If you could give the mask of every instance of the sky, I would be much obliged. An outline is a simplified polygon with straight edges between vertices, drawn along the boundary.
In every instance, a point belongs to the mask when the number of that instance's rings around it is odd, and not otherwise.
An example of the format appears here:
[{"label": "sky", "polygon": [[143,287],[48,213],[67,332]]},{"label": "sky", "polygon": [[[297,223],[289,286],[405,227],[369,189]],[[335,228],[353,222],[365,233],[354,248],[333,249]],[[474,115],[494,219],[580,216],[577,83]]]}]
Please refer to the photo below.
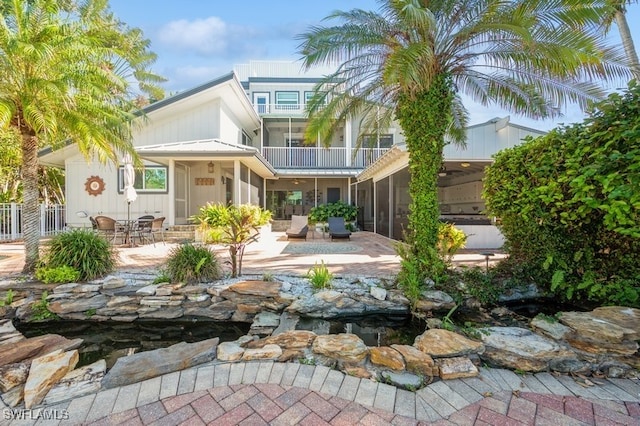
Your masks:
[{"label": "sky", "polygon": [[[350,10],[355,8],[378,10],[378,0],[248,0],[243,2],[211,0],[110,0],[110,6],[115,15],[130,26],[142,29],[146,38],[151,40],[151,50],[159,56],[153,70],[169,80],[163,85],[168,95],[189,89],[228,73],[238,64],[247,63],[251,60],[279,60],[296,61],[301,59],[296,50],[300,42],[296,37],[313,25],[322,24],[322,19],[335,10]],[[511,122],[547,131],[561,123],[567,124],[580,121],[585,117],[577,107],[569,107],[559,119],[542,122],[522,117],[495,107],[484,107],[466,100],[465,104],[471,115],[470,124],[482,123],[492,118],[511,115]],[[637,49],[640,48],[640,3],[628,6],[627,17]],[[612,41],[617,42],[617,31],[614,27],[611,33]]]}]

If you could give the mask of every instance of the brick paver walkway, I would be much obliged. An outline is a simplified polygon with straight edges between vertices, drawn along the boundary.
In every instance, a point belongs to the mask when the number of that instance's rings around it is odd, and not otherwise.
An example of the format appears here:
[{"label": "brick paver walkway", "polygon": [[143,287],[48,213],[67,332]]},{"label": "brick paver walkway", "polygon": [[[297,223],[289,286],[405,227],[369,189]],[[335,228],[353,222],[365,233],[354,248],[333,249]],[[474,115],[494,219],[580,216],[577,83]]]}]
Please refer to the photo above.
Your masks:
[{"label": "brick paver walkway", "polygon": [[435,382],[413,393],[366,379],[359,379],[325,367],[261,361],[263,362],[212,363],[121,387],[105,390],[52,406],[38,408],[46,412],[67,413],[68,418],[58,422],[18,421],[0,423],[13,426],[38,424],[139,425],[444,425],[640,425],[640,385],[636,379],[600,379],[593,387],[583,388],[568,377],[557,377],[547,373],[521,376],[507,370],[482,368],[479,377]]}]

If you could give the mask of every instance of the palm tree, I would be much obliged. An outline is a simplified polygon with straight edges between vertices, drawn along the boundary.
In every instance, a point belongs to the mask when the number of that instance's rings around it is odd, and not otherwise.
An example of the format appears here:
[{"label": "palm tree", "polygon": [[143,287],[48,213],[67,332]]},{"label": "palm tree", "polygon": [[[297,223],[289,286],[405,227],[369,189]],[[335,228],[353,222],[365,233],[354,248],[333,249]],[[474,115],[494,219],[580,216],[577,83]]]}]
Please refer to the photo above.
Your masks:
[{"label": "palm tree", "polygon": [[108,0],[3,0],[0,4],[0,128],[8,128],[18,133],[20,139],[23,188],[23,233],[25,245],[25,272],[32,272],[39,258],[38,149],[48,145],[55,149],[72,142],[89,161],[95,159],[104,163],[110,160],[117,163],[119,153],[129,153],[134,156],[129,123],[133,116],[134,83],[138,83],[138,90],[160,98],[162,92],[155,84],[164,80],[148,70],[156,57],[148,51],[149,43],[138,29],[131,29],[115,18],[108,8]]},{"label": "palm tree", "polygon": [[439,272],[443,266],[436,253],[439,212],[437,198],[437,175],[442,163],[442,152],[446,139],[462,143],[468,114],[458,94],[464,93],[483,106],[493,105],[535,118],[557,117],[567,103],[575,103],[584,108],[592,101],[604,97],[604,92],[594,80],[616,77],[622,79],[629,75],[625,59],[619,49],[605,45],[601,33],[601,18],[607,6],[597,1],[575,0],[381,0],[379,12],[358,10],[332,12],[325,20],[338,21],[336,25],[315,26],[299,36],[303,65],[308,68],[320,64],[337,65],[336,71],[322,79],[308,108],[309,122],[306,132],[307,140],[321,139],[325,144],[347,116],[364,116],[364,133],[380,127],[394,117],[403,129],[409,154],[410,192],[412,198],[406,238],[411,250],[404,254],[403,271],[420,280]]},{"label": "palm tree", "polygon": [[623,46],[631,68],[634,78],[640,81],[640,63],[638,56],[626,17],[626,5],[638,1],[630,0],[610,0],[610,5],[613,9],[613,13],[605,20],[605,28],[608,30],[613,22],[615,22],[619,32]]}]

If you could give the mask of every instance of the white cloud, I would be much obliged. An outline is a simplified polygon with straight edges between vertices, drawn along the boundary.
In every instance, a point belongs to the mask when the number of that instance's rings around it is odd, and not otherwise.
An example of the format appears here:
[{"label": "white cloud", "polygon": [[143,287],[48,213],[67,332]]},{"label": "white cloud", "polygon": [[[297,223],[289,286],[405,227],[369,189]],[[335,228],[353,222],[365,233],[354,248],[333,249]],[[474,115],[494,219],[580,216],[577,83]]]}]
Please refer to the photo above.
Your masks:
[{"label": "white cloud", "polygon": [[208,18],[192,20],[191,21],[184,19],[172,21],[161,27],[158,33],[158,38],[159,42],[173,48],[191,51],[201,55],[224,54],[229,50],[234,38],[247,30],[237,26],[228,24],[218,17],[213,16]]}]

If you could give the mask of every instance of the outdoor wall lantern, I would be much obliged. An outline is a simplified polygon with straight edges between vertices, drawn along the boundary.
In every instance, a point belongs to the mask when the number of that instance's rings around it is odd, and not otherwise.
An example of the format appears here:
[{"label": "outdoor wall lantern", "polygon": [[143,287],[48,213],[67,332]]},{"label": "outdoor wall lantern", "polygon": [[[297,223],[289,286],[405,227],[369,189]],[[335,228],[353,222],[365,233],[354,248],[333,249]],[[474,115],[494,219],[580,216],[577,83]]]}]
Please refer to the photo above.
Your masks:
[{"label": "outdoor wall lantern", "polygon": [[212,174],[213,172],[214,174],[214,163],[211,161],[210,161],[207,166],[208,173]]}]

